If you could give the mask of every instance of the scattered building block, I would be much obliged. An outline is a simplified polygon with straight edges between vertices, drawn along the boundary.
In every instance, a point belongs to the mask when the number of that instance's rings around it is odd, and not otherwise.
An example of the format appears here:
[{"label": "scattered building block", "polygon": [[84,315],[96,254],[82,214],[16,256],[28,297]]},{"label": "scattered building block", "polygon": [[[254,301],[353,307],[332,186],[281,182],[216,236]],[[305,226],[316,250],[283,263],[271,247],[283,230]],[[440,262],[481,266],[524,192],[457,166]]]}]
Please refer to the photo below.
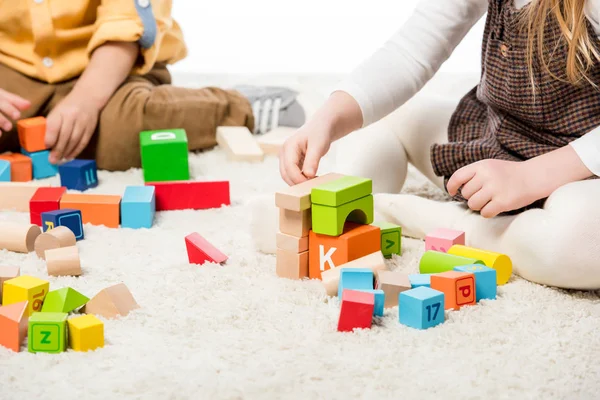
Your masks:
[{"label": "scattered building block", "polygon": [[264,153],[247,127],[222,126],[217,128],[216,138],[218,145],[222,147],[229,159],[233,161],[250,162],[259,162],[264,160]]},{"label": "scattered building block", "polygon": [[34,244],[34,248],[38,257],[45,260],[46,259],[45,252],[48,250],[61,248],[75,246],[76,242],[75,234],[68,228],[63,226],[59,226],[38,236]]},{"label": "scattered building block", "polygon": [[3,299],[2,303],[4,306],[21,302],[26,301],[28,302],[26,313],[27,316],[31,316],[32,312],[38,312],[41,310],[43,302],[49,290],[49,282],[30,276],[24,275],[4,282],[3,287]]},{"label": "scattered building block", "polygon": [[42,179],[52,177],[58,174],[58,165],[52,164],[49,159],[50,151],[47,150],[35,152],[28,152],[23,149],[20,151],[26,156],[30,158],[32,163],[32,174],[34,179]]},{"label": "scattered building block", "polygon": [[313,203],[312,208],[312,229],[315,233],[333,236],[338,236],[342,234],[346,221],[356,222],[362,224],[369,224],[373,222],[374,208],[374,202],[372,194],[336,207],[331,207]]},{"label": "scattered building block", "polygon": [[423,255],[420,261],[419,268],[420,273],[425,274],[434,274],[453,270],[457,266],[477,264],[485,265],[480,259],[467,257],[434,251],[426,251]]},{"label": "scattered building block", "polygon": [[42,224],[41,213],[51,211],[58,210],[60,207],[60,199],[66,191],[66,187],[39,187],[30,200],[30,220],[32,224],[41,226]]},{"label": "scattered building block", "polygon": [[465,232],[450,229],[440,228],[429,234],[425,236],[425,241],[426,251],[431,250],[446,253],[453,245],[458,244],[465,245]]},{"label": "scattered building block", "polygon": [[41,116],[21,120],[17,122],[17,127],[20,146],[28,152],[36,152],[48,149],[45,143],[46,123],[46,118]]},{"label": "scattered building block", "polygon": [[288,210],[297,212],[309,209],[311,208],[311,194],[312,188],[319,186],[328,182],[342,178],[345,175],[334,173],[330,173],[290,187],[276,193],[275,199],[277,207]]},{"label": "scattered building block", "polygon": [[308,251],[308,236],[300,237],[293,236],[280,232],[276,236],[276,244],[277,248],[294,252],[299,253],[303,252]]},{"label": "scattered building block", "polygon": [[296,237],[301,237],[308,236],[312,224],[311,217],[311,209],[300,211],[298,212],[284,209],[280,209],[279,227],[281,232],[288,235]]},{"label": "scattered building block", "polygon": [[47,294],[42,307],[41,312],[68,313],[72,312],[84,306],[89,300],[89,298],[69,287],[68,287],[57,290],[51,291]]},{"label": "scattered building block", "polygon": [[28,182],[32,180],[32,159],[22,154],[14,153],[4,153],[0,155],[0,160],[4,160],[10,162],[11,166],[11,178],[12,182]]},{"label": "scattered building block", "polygon": [[372,180],[353,176],[345,176],[338,179],[320,185],[313,188],[311,192],[311,201],[313,205],[318,204],[333,207],[338,207],[366,196],[372,194]]},{"label": "scattered building block", "polygon": [[366,329],[371,327],[375,304],[375,294],[352,290],[345,290],[342,295],[341,300],[340,315],[338,325],[338,331],[352,331],[355,329]]},{"label": "scattered building block", "polygon": [[338,295],[339,282],[340,278],[340,273],[342,269],[359,268],[367,268],[374,272],[379,271],[386,270],[386,267],[384,257],[380,251],[376,251],[376,252],[341,265],[335,268],[329,269],[321,273],[321,278],[326,290],[328,296],[334,296]]},{"label": "scattered building block", "polygon": [[36,312],[29,318],[28,343],[29,352],[34,353],[40,352],[49,353],[60,353],[66,351],[67,333],[67,326],[66,324],[68,313],[46,313]]},{"label": "scattered building block", "polygon": [[4,160],[0,160],[0,182],[10,182],[11,180],[11,165],[9,161]]},{"label": "scattered building block", "polygon": [[385,222],[374,222],[372,225],[380,228],[381,232],[381,251],[386,258],[391,258],[393,254],[401,255],[401,241],[402,231],[400,226],[391,223]]},{"label": "scattered building block", "polygon": [[424,286],[425,287],[430,287],[431,274],[411,274],[409,275],[408,275],[411,285],[412,288],[420,287]]},{"label": "scattered building block", "polygon": [[292,251],[279,248],[278,247],[276,255],[276,273],[278,277],[299,280],[308,277],[308,261],[309,255],[308,251],[300,252]]},{"label": "scattered building block", "polygon": [[89,223],[95,225],[103,225],[110,228],[118,228],[120,220],[120,205],[121,197],[116,195],[82,194],[77,194],[67,193],[62,196],[60,204],[61,209],[77,209],[81,211],[82,219],[83,223]]},{"label": "scattered building block", "polygon": [[360,225],[352,223],[347,223],[342,235],[335,237],[317,234],[311,230],[309,237],[309,277],[312,279],[321,279],[321,273],[327,270],[376,252],[380,251],[380,229],[376,227],[368,225]]},{"label": "scattered building block", "polygon": [[297,130],[296,128],[286,127],[279,127],[274,129],[267,133],[258,136],[256,140],[259,146],[263,152],[267,155],[273,155],[277,156],[286,140],[294,134]]},{"label": "scattered building block", "polygon": [[186,132],[182,129],[174,129],[166,131],[145,131],[140,133],[141,158],[144,177],[145,182],[158,182],[188,180],[190,179],[188,154],[188,141]]},{"label": "scattered building block", "polygon": [[26,312],[28,304],[26,300],[22,302],[16,303],[0,307],[0,345],[5,347],[13,351],[18,352],[27,334],[28,318]]},{"label": "scattered building block", "polygon": [[60,226],[68,228],[74,235],[77,241],[84,239],[84,232],[83,228],[82,215],[80,210],[72,209],[62,209],[58,210],[41,213],[42,223],[42,228],[45,233]]},{"label": "scattered building block", "polygon": [[46,259],[48,275],[53,276],[80,276],[82,273],[78,249],[75,245],[69,247],[65,247],[53,249],[49,249],[45,251],[45,259]]},{"label": "scattered building block", "polygon": [[420,287],[406,291],[401,292],[398,299],[399,305],[399,321],[400,323],[416,329],[427,329],[440,324],[444,322],[445,318],[444,307],[444,300],[445,294],[439,291],[426,287]]},{"label": "scattered building block", "polygon": [[82,352],[91,351],[104,347],[104,323],[94,315],[83,315],[68,320],[69,336],[69,347],[76,351]]},{"label": "scattered building block", "polygon": [[340,299],[344,290],[363,290],[365,289],[372,290],[374,286],[374,276],[373,271],[369,268],[354,268],[346,269],[342,268],[340,272],[340,278],[338,288],[338,296]]},{"label": "scattered building block", "polygon": [[434,289],[443,292],[445,296],[445,309],[450,309],[459,310],[463,305],[476,305],[475,278],[474,274],[454,271],[447,271],[439,274],[435,274],[431,276],[431,289]]},{"label": "scattered building block", "polygon": [[497,271],[489,267],[476,264],[472,265],[455,267],[455,271],[475,274],[475,280],[476,302],[485,299],[496,299],[497,293]]},{"label": "scattered building block", "polygon": [[0,224],[0,249],[6,249],[10,251],[24,253],[28,253],[34,250],[35,241],[41,233],[40,227],[36,225],[20,224],[6,221],[2,221]]},{"label": "scattered building block", "polygon": [[[449,254],[481,260],[481,262],[477,262],[477,264],[484,264],[489,267],[495,269],[497,273],[497,284],[502,285],[506,284],[512,275],[512,261],[507,255],[460,245],[456,245],[451,247],[448,251]],[[474,263],[469,263],[464,265],[476,264]]]},{"label": "scattered building block", "polygon": [[124,228],[131,228],[135,229],[144,228],[151,228],[153,224],[156,208],[155,187],[151,186],[128,186],[121,201],[121,226]]},{"label": "scattered building block", "polygon": [[84,312],[88,314],[95,314],[108,319],[113,319],[119,316],[125,316],[134,310],[140,308],[127,287],[127,286],[122,283],[104,289],[91,299],[87,303],[84,308]]},{"label": "scattered building block", "polygon": [[382,317],[384,313],[385,293],[381,290],[373,289],[362,289],[358,291],[369,293],[372,293],[374,296],[374,305],[373,316]]},{"label": "scattered building block", "polygon": [[59,170],[61,185],[70,189],[82,191],[98,186],[97,166],[95,160],[82,160],[76,159],[69,162],[67,162],[59,166]]},{"label": "scattered building block", "polygon": [[46,184],[42,184],[37,181],[33,182],[27,182],[23,183],[15,182],[0,182],[0,210],[9,210],[21,212],[29,212],[29,204],[31,199],[39,187],[50,186]]},{"label": "scattered building block", "polygon": [[0,302],[2,299],[2,288],[5,281],[16,278],[20,275],[20,268],[15,266],[0,266]]},{"label": "scattered building block", "polygon": [[228,257],[211,244],[198,233],[193,233],[185,237],[185,239],[189,262],[192,264],[199,264],[201,265],[207,262],[220,263],[224,263],[228,258]]},{"label": "scattered building block", "polygon": [[184,181],[182,182],[155,182],[147,183],[146,185],[155,187],[156,205],[156,211],[181,210],[192,209],[199,210],[217,208],[230,205],[230,186],[228,181],[216,181],[212,182],[200,181]]},{"label": "scattered building block", "polygon": [[390,308],[398,305],[398,296],[399,294],[412,288],[408,275],[400,272],[382,270],[380,271],[375,271],[376,289],[385,291],[385,308]]}]

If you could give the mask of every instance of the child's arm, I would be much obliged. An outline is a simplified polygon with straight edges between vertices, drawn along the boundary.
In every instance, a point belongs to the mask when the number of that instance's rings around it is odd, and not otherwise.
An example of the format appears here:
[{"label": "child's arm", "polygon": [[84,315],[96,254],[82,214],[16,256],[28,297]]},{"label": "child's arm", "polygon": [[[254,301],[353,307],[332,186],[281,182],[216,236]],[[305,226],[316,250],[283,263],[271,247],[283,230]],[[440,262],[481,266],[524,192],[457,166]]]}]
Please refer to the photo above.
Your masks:
[{"label": "child's arm", "polygon": [[31,105],[29,101],[21,97],[1,89],[0,90],[0,136],[2,135],[2,131],[10,131],[13,126],[10,120],[15,120],[19,119],[21,115],[21,111],[28,109]]}]

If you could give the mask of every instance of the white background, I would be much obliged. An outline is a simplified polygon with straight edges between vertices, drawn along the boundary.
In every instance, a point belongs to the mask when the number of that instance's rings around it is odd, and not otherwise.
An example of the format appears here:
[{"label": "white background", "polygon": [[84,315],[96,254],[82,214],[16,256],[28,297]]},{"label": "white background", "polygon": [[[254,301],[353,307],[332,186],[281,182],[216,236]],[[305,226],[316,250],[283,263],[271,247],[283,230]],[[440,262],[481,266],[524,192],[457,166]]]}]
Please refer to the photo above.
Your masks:
[{"label": "white background", "polygon": [[[204,73],[287,73],[310,74],[346,73],[380,46],[410,15],[418,0],[175,0],[173,14],[182,27],[189,50],[188,58],[173,66],[173,71]],[[450,60],[442,67],[442,71],[455,72],[468,72],[479,71],[480,47],[484,21],[480,21],[456,50]]]}]

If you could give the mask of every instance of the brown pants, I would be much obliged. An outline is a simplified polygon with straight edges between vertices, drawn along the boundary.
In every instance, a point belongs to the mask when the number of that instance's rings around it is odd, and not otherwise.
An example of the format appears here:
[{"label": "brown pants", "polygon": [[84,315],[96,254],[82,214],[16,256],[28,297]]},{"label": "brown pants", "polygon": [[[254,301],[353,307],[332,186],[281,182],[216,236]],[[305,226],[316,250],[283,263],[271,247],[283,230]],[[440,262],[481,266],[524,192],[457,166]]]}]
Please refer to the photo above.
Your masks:
[{"label": "brown pants", "polygon": [[[221,126],[246,126],[252,130],[254,122],[251,106],[247,100],[237,92],[214,88],[192,89],[171,86],[171,75],[165,66],[157,66],[144,76],[130,76],[117,90],[101,112],[97,129],[88,146],[78,158],[96,159],[98,168],[109,170],[123,170],[141,166],[139,136],[140,131],[182,128],[187,131],[189,150],[198,150],[213,147],[216,143],[216,127]],[[58,84],[49,84],[32,79],[0,64],[0,88],[20,96],[32,102],[32,107],[22,114],[22,118],[37,116],[47,116],[56,105],[70,93],[77,79]],[[0,153],[6,151],[19,151],[19,144],[15,126],[12,131],[0,136]]]}]

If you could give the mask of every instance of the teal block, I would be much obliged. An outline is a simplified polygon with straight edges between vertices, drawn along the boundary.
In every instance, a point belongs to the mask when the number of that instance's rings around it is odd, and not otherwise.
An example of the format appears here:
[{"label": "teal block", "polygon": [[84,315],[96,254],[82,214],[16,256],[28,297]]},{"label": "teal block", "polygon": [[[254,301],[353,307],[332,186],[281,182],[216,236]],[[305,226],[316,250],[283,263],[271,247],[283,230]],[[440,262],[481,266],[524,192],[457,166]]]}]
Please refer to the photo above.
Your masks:
[{"label": "teal block", "polygon": [[430,287],[431,281],[431,275],[433,274],[409,274],[409,278],[411,285],[413,289],[417,287]]},{"label": "teal block", "polygon": [[31,158],[32,162],[33,176],[34,179],[42,179],[54,176],[58,174],[58,166],[50,163],[49,159],[50,151],[46,150],[42,151],[30,153],[21,148],[21,152],[25,155]]},{"label": "teal block", "polygon": [[145,131],[140,133],[141,158],[144,177],[145,182],[158,182],[190,180],[188,154],[188,143],[186,131],[182,129],[173,129],[171,130]]},{"label": "teal block", "polygon": [[416,329],[427,329],[434,326],[443,323],[445,319],[444,306],[444,293],[427,287],[420,287],[399,293],[399,321],[400,323]]},{"label": "teal block", "polygon": [[342,268],[340,271],[340,275],[338,287],[338,296],[341,300],[344,289],[357,290],[372,290],[374,287],[374,275],[372,270],[368,268]]},{"label": "teal block", "polygon": [[335,207],[342,205],[366,196],[372,194],[372,180],[364,178],[350,176],[346,176],[341,178],[321,185],[316,187],[311,190],[311,203]]},{"label": "teal block", "polygon": [[476,301],[478,302],[483,299],[496,299],[497,295],[497,272],[495,269],[485,266],[477,264],[460,266],[454,268],[455,271],[473,273],[475,277],[476,297]]},{"label": "teal block", "polygon": [[10,162],[4,160],[0,160],[0,182],[10,182],[11,180],[11,166]]},{"label": "teal block", "polygon": [[401,255],[401,241],[402,231],[400,226],[391,223],[385,222],[375,222],[371,225],[381,228],[381,250],[383,255],[387,258],[391,258],[393,254]]},{"label": "teal block", "polygon": [[343,232],[344,226],[346,221],[350,221],[362,224],[369,224],[373,223],[374,209],[373,195],[369,195],[345,204],[338,207],[334,207],[312,204],[312,228],[313,232],[330,236],[340,236]]},{"label": "teal block", "polygon": [[383,316],[384,312],[385,294],[383,290],[369,289],[363,289],[359,291],[375,294],[374,295],[374,299],[375,299],[373,315],[376,316]]},{"label": "teal block", "polygon": [[131,228],[135,229],[152,227],[156,209],[155,186],[129,186],[126,189],[121,201],[121,226],[125,228]]}]

